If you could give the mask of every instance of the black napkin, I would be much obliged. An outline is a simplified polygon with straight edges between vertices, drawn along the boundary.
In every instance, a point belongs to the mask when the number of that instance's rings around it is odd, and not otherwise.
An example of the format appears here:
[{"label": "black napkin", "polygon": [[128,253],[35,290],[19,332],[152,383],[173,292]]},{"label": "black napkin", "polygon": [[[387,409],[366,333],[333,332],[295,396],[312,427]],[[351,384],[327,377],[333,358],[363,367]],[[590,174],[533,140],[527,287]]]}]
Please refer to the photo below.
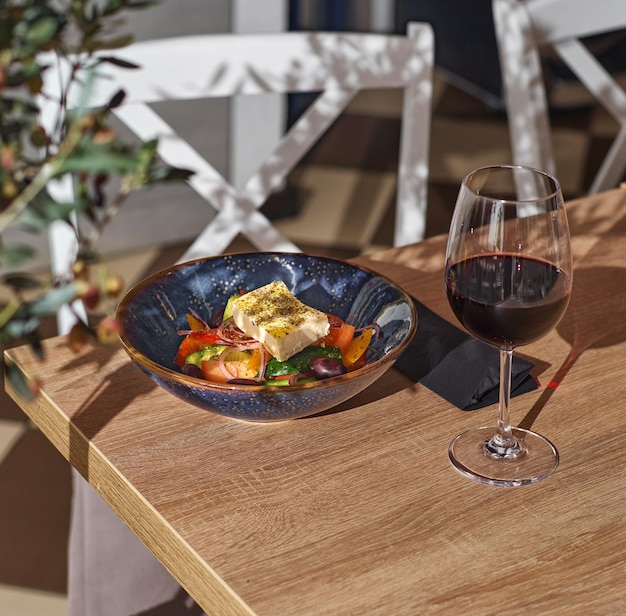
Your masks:
[{"label": "black napkin", "polygon": [[[474,410],[497,402],[499,395],[499,380],[500,362],[498,349],[474,338],[462,330],[443,319],[413,298],[418,314],[418,325],[416,333],[410,345],[398,359],[394,365],[408,376],[419,382],[462,410]],[[537,389],[537,384],[530,374],[533,364],[514,355],[512,365],[512,374],[511,397]]]}]

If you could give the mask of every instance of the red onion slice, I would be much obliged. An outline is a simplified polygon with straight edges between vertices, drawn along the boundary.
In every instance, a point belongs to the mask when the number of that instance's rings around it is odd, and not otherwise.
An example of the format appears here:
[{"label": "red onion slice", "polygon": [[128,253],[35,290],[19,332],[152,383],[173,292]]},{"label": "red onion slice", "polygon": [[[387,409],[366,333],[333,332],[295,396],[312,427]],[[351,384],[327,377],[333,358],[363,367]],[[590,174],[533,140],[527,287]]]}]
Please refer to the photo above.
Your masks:
[{"label": "red onion slice", "polygon": [[218,358],[218,365],[223,375],[228,379],[236,378],[238,375],[236,371],[231,371],[227,364],[226,360],[226,356],[232,349],[224,349],[220,354]]}]

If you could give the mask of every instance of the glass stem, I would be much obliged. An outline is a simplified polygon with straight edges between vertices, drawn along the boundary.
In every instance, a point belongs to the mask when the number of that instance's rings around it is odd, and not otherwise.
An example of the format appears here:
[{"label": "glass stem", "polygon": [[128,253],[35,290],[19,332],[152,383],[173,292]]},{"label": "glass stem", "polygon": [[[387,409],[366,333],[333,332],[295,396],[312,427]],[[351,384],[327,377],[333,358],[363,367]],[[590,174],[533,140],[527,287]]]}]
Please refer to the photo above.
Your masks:
[{"label": "glass stem", "polygon": [[513,353],[511,349],[500,349],[500,376],[499,399],[499,414],[496,432],[492,438],[484,444],[483,451],[485,455],[493,459],[501,459],[514,460],[524,455],[524,450],[513,434],[510,421],[510,401],[512,366]]},{"label": "glass stem", "polygon": [[500,447],[511,447],[516,443],[511,431],[510,416],[510,399],[512,372],[512,361],[513,353],[511,349],[500,349],[500,373],[499,396],[499,415],[497,425],[497,433],[494,438],[497,443]]}]

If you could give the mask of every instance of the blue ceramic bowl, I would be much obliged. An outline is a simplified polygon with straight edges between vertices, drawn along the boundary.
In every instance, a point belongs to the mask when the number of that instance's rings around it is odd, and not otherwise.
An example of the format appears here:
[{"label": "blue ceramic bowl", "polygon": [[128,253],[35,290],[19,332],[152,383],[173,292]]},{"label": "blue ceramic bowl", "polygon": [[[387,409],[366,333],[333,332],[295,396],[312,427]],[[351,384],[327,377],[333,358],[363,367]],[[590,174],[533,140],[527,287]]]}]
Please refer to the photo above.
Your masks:
[{"label": "blue ceramic bowl", "polygon": [[[119,304],[117,315],[121,325],[121,340],[132,361],[156,383],[181,400],[221,415],[248,421],[273,421],[300,418],[327,410],[343,402],[363,390],[386,372],[406,347],[416,331],[417,314],[410,296],[390,280],[369,270],[344,261],[296,253],[242,253],[201,259],[171,267],[144,280],[128,292]],[[369,347],[366,366],[347,374],[306,384],[284,387],[272,387],[213,383],[182,374],[173,361],[181,339],[176,330],[188,328],[186,316],[190,308],[206,319],[222,308],[233,293],[255,289],[275,280],[283,280],[294,295],[307,304],[325,312],[335,314],[358,328],[377,322],[382,334]]]}]

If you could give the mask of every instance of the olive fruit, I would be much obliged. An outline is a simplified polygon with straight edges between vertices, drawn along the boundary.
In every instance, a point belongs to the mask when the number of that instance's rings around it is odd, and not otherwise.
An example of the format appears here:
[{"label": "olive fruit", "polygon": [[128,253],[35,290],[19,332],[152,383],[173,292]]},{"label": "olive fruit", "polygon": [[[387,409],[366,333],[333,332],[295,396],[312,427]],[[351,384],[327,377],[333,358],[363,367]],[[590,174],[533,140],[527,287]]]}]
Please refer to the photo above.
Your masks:
[{"label": "olive fruit", "polygon": [[202,371],[199,367],[194,364],[186,363],[181,368],[182,372],[188,376],[204,379],[204,375]]},{"label": "olive fruit", "polygon": [[338,359],[332,358],[319,357],[311,359],[310,363],[310,368],[317,379],[324,379],[338,376],[347,372],[347,370],[341,361]]}]

